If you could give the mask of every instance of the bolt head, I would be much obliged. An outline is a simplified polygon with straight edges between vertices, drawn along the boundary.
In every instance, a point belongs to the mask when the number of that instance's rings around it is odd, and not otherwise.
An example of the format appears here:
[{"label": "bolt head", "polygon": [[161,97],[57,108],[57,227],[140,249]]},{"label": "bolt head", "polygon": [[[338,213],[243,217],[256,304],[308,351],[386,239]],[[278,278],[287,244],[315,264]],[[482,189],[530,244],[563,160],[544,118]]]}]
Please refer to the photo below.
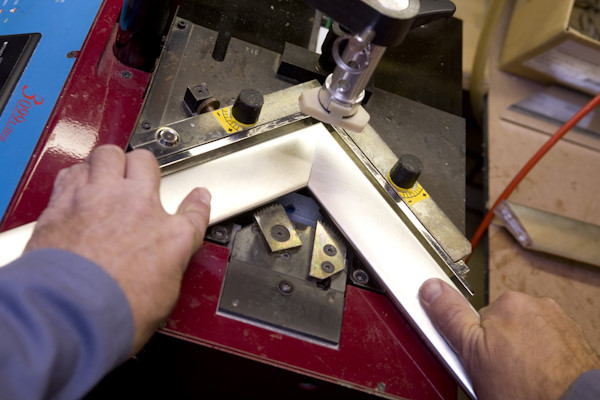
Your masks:
[{"label": "bolt head", "polygon": [[327,261],[326,261],[322,263],[321,264],[321,268],[324,272],[329,274],[334,272],[335,268],[333,264]]},{"label": "bolt head", "polygon": [[180,138],[178,133],[174,130],[170,128],[165,127],[159,129],[157,133],[157,141],[162,145],[166,147],[170,147],[174,146],[179,143]]},{"label": "bolt head", "polygon": [[329,256],[332,257],[333,257],[337,254],[337,250],[335,246],[328,244],[323,247],[323,249],[324,253]]},{"label": "bolt head", "polygon": [[290,232],[285,226],[277,224],[272,226],[271,229],[270,233],[272,238],[277,241],[282,243],[287,241],[289,240],[291,236]]},{"label": "bolt head", "polygon": [[362,284],[367,284],[369,281],[369,276],[365,271],[361,269],[358,269],[353,272],[352,277],[353,277],[355,282]]},{"label": "bolt head", "polygon": [[279,292],[285,295],[290,295],[293,291],[294,290],[293,285],[292,283],[286,280],[283,280],[279,282],[278,286]]}]

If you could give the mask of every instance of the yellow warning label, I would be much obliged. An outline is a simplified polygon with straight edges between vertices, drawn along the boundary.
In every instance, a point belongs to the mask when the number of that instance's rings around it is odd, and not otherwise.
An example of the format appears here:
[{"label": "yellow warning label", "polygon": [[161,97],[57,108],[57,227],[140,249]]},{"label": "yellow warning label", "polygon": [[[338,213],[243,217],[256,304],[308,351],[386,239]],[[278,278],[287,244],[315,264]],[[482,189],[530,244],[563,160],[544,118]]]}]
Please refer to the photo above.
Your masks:
[{"label": "yellow warning label", "polygon": [[226,131],[231,134],[238,132],[246,128],[253,126],[254,125],[247,125],[240,122],[235,119],[231,114],[231,106],[226,108],[220,109],[213,112],[213,114]]},{"label": "yellow warning label", "polygon": [[411,189],[407,190],[396,187],[398,189],[398,192],[405,202],[410,206],[411,206],[430,197],[422,186],[418,183]]}]

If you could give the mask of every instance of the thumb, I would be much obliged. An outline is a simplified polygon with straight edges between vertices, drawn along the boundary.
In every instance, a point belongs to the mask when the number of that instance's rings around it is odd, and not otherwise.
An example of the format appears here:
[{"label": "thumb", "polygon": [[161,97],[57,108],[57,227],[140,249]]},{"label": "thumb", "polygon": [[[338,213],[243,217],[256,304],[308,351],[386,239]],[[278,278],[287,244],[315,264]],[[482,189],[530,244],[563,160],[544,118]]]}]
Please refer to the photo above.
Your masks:
[{"label": "thumb", "polygon": [[186,196],[178,207],[177,214],[185,216],[190,223],[195,227],[195,241],[196,247],[200,246],[205,234],[209,222],[211,195],[209,191],[205,188],[195,188]]},{"label": "thumb", "polygon": [[439,279],[428,279],[421,287],[419,291],[419,297],[422,305],[433,323],[454,349],[462,356],[467,342],[471,339],[470,335],[480,331],[480,317],[464,297],[458,291]]}]

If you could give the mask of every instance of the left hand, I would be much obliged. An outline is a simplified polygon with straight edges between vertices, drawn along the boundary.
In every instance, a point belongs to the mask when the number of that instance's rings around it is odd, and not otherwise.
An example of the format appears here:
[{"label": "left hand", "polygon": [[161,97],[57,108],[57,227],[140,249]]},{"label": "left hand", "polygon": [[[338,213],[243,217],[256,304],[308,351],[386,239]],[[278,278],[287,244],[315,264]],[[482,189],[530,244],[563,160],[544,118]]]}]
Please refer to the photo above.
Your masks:
[{"label": "left hand", "polygon": [[117,146],[107,145],[98,147],[85,162],[60,171],[55,181],[52,195],[48,207],[41,215],[25,251],[42,248],[57,248],[74,252],[95,262],[114,278],[124,291],[133,312],[135,330],[133,352],[139,351],[172,309],[178,297],[183,274],[192,255],[201,245],[208,222],[210,210],[210,193],[205,189],[194,189],[181,203],[175,216],[168,214],[161,205],[159,196],[160,172],[155,157],[147,150],[137,150],[126,154]]}]

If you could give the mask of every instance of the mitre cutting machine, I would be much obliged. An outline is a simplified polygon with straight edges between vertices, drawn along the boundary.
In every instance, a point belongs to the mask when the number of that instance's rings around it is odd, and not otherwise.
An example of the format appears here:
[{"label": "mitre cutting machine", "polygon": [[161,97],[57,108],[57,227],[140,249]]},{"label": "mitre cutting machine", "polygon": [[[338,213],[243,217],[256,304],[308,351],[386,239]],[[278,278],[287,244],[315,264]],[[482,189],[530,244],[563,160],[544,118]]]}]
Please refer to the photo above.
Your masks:
[{"label": "mitre cutting machine", "polygon": [[[418,301],[418,289],[425,280],[436,277],[456,285],[465,293],[470,292],[464,260],[471,248],[461,232],[420,183],[419,174],[437,161],[448,166],[448,154],[462,151],[448,145],[448,135],[465,133],[463,119],[382,90],[375,79],[378,64],[389,67],[383,53],[401,43],[411,30],[427,33],[427,23],[453,15],[454,5],[448,0],[357,0],[305,1],[319,10],[316,27],[323,13],[336,22],[324,42],[323,56],[289,42],[281,52],[235,36],[235,27],[244,23],[242,16],[222,13],[223,27],[214,30],[188,18],[183,5],[164,34],[158,27],[173,7],[132,0],[125,1],[111,46],[122,64],[153,71],[127,149],[147,149],[156,156],[162,171],[161,198],[167,211],[172,211],[193,187],[206,186],[214,196],[206,243],[192,260],[185,277],[178,305],[162,330],[164,334],[389,398],[453,397],[455,391],[447,372],[473,397],[472,387],[456,354],[433,327]],[[34,226],[30,224],[0,234],[4,262],[18,256]],[[402,155],[409,142],[422,134],[429,152],[422,161],[412,155]],[[441,176],[454,173],[435,167]],[[406,145],[388,145],[398,138]],[[150,30],[143,19],[154,21]],[[317,62],[324,57],[334,62]],[[278,11],[271,4],[265,10]],[[226,1],[229,11],[236,9]]]}]

